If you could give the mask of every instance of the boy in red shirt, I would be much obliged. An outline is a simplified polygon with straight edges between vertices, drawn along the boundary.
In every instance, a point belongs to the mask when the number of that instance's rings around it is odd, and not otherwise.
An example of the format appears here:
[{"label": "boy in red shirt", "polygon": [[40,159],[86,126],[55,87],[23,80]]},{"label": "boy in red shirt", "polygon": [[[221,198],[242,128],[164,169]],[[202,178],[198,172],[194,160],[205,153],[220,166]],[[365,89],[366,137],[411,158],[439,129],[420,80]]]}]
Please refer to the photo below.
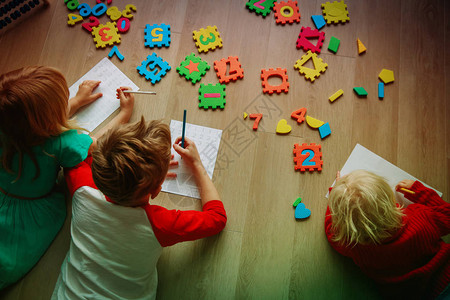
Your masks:
[{"label": "boy in red shirt", "polygon": [[163,248],[180,242],[195,240],[219,233],[225,226],[227,218],[225,210],[215,187],[204,168],[195,145],[190,139],[185,138],[185,149],[179,145],[181,138],[177,139],[173,147],[181,156],[184,162],[191,168],[200,192],[202,204],[202,211],[188,211],[168,210],[160,206],[149,204],[149,198],[155,198],[161,190],[161,186],[168,173],[171,156],[171,140],[169,127],[158,121],[145,122],[143,118],[139,122],[112,129],[99,139],[97,149],[85,161],[74,167],[65,170],[65,176],[72,200],[71,244],[51,299],[155,299],[158,279],[156,265]]},{"label": "boy in red shirt", "polygon": [[[362,271],[382,285],[382,290],[388,298],[409,299],[435,299],[450,283],[450,244],[445,243],[440,237],[450,233],[450,204],[442,200],[434,190],[427,188],[418,181],[406,180],[402,181],[396,186],[396,190],[404,193],[405,197],[414,203],[405,208],[396,203],[393,191],[383,178],[367,171],[357,170],[339,179],[339,171],[336,183],[331,191],[325,221],[325,231],[329,242],[334,249],[343,255],[352,258]],[[406,188],[409,192],[401,189]]]}]

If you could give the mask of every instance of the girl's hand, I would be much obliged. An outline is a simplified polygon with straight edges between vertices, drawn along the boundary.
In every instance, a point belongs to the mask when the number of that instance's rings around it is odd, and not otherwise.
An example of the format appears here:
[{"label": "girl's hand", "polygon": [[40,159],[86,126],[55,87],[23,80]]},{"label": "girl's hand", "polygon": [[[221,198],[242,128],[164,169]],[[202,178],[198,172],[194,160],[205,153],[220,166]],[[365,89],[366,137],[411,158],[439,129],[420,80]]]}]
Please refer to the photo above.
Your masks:
[{"label": "girl's hand", "polygon": [[93,93],[94,91],[99,85],[102,81],[86,80],[81,83],[78,89],[77,93],[73,98],[69,100],[68,104],[69,116],[71,116],[75,113],[82,107],[93,102],[104,95],[101,93]]},{"label": "girl's hand", "polygon": [[410,180],[404,180],[402,181],[401,181],[397,184],[395,190],[396,188],[396,191],[402,192],[401,189],[401,188],[410,189],[414,183],[416,181]]}]

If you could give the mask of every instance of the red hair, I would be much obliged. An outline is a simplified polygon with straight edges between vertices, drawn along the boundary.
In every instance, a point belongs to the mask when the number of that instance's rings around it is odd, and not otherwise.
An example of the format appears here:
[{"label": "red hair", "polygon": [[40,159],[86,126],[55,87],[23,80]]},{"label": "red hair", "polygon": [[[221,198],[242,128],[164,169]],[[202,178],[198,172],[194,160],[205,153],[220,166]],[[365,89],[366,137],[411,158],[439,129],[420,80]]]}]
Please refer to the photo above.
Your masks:
[{"label": "red hair", "polygon": [[69,94],[67,83],[61,72],[53,68],[41,66],[26,67],[6,73],[0,76],[0,132],[2,152],[1,159],[1,166],[7,171],[12,173],[12,160],[15,154],[19,154],[19,167],[17,179],[21,176],[23,158],[24,154],[29,155],[36,166],[37,172],[35,177],[39,177],[39,168],[31,148],[42,143],[51,136],[57,136],[69,129],[74,128],[69,121],[67,110]]}]

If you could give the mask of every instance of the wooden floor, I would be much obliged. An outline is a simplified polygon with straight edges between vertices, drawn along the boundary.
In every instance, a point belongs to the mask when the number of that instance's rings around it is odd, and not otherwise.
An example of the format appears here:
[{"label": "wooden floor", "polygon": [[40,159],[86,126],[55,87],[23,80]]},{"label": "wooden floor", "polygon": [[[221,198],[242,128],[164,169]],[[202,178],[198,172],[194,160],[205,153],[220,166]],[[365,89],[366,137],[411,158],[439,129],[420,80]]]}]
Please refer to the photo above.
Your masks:
[{"label": "wooden floor", "polygon": [[[111,60],[143,90],[156,90],[159,96],[153,98],[137,95],[132,121],[138,120],[142,113],[147,119],[182,120],[182,110],[187,109],[189,122],[224,130],[213,180],[222,197],[228,216],[227,226],[220,235],[199,241],[184,243],[165,249],[158,265],[159,275],[158,299],[376,299],[380,297],[376,287],[351,261],[338,255],[327,243],[323,226],[327,201],[324,197],[337,171],[341,168],[355,145],[360,144],[444,193],[444,199],[449,202],[450,182],[450,88],[449,64],[450,34],[450,2],[443,0],[346,0],[351,21],[347,25],[325,26],[326,39],[320,56],[329,67],[314,83],[305,80],[292,65],[306,52],[296,49],[295,42],[302,26],[315,28],[310,16],[321,14],[321,1],[300,1],[301,24],[276,25],[273,12],[265,18],[248,11],[243,0],[221,1],[189,1],[173,0],[157,1],[135,0],[136,11],[129,32],[123,35],[119,49],[126,59],[121,63],[115,56]],[[52,1],[48,9],[37,12],[0,37],[0,73],[24,66],[37,64],[53,66],[62,70],[70,85],[108,54],[110,48],[96,49],[91,35],[78,24],[73,27],[66,26],[68,10],[61,1]],[[199,55],[212,66],[214,61],[231,56],[238,56],[244,70],[245,78],[227,85],[225,110],[198,109],[198,87],[179,76],[175,69],[188,53],[198,54],[191,32],[215,24],[223,40],[223,48]],[[70,241],[69,220],[45,255],[24,279],[0,293],[1,299],[49,299]],[[324,163],[322,172],[302,173],[294,171],[292,150],[295,143],[321,143]],[[153,51],[170,63],[172,70],[154,87],[137,73],[136,67]],[[262,94],[260,74],[262,69],[286,67],[290,85],[289,94]],[[152,50],[144,46],[144,32],[145,24],[171,24],[171,47]],[[291,112],[305,106],[310,116],[329,122],[332,130],[331,136],[321,141],[318,132],[304,124],[298,125],[290,117]],[[199,200],[164,193],[153,202],[171,209],[200,209]],[[395,82],[386,86],[384,101],[377,98],[378,74],[384,67],[395,72]],[[300,196],[313,215],[306,221],[295,221],[292,203]],[[257,133],[251,130],[253,121],[241,118],[244,112],[264,114]],[[288,136],[275,135],[276,123],[284,117],[293,130]],[[337,55],[327,51],[330,36],[339,38],[341,43]],[[368,91],[368,98],[359,99],[351,89],[360,85]],[[200,82],[218,83],[216,75],[212,67]],[[344,96],[331,105],[327,98],[339,89],[344,89]],[[358,55],[356,45],[358,37],[368,49],[366,54]],[[112,4],[122,9],[129,2],[115,0]],[[100,20],[104,24],[108,18],[104,15]]]}]

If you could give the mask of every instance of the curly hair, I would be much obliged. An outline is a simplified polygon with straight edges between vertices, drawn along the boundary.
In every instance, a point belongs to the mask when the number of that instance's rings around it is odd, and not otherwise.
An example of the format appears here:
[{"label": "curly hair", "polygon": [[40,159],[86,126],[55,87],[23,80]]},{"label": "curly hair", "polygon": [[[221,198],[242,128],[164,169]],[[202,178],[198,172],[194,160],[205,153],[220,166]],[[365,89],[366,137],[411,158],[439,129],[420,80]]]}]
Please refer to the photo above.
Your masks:
[{"label": "curly hair", "polygon": [[140,121],[133,124],[129,124],[114,128],[109,131],[98,140],[98,146],[93,152],[92,172],[94,181],[98,188],[115,203],[125,206],[133,206],[133,202],[144,197],[157,190],[165,178],[168,170],[171,156],[171,138],[169,126],[159,121],[154,121],[146,122],[143,116]]},{"label": "curly hair", "polygon": [[360,244],[379,244],[384,240],[390,237],[402,227],[402,219],[403,215],[402,208],[397,206],[395,200],[393,191],[384,178],[370,172],[362,170],[356,170],[338,180],[330,193],[329,200],[329,207],[331,212],[332,222],[333,240],[343,245]]}]

